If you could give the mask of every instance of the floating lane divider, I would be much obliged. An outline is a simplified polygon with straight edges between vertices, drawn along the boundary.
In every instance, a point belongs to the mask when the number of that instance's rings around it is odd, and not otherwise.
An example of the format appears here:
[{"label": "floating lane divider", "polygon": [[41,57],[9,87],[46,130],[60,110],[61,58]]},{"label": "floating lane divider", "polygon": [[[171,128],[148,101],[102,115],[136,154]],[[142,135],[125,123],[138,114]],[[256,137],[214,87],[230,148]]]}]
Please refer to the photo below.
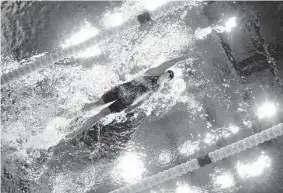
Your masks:
[{"label": "floating lane divider", "polygon": [[187,173],[209,164],[216,162],[230,156],[238,153],[245,150],[256,146],[264,142],[275,138],[283,135],[283,123],[279,124],[261,132],[253,135],[237,142],[227,146],[219,149],[213,152],[209,153],[204,156],[189,161],[167,170],[146,178],[134,184],[120,188],[110,192],[111,193],[133,193],[140,192],[147,189],[170,180]]},{"label": "floating lane divider", "polygon": [[[123,25],[116,27],[110,28],[100,32],[100,33],[93,37],[77,45],[64,49],[59,50],[54,53],[51,53],[42,57],[39,59],[28,64],[24,66],[3,74],[1,76],[1,86],[13,80],[30,73],[39,69],[47,66],[57,61],[71,56],[99,42],[107,39],[118,31],[122,31],[139,26],[146,22],[152,19],[157,19],[169,13],[177,10],[194,3],[190,1],[179,1],[181,2],[175,1],[177,2],[170,2],[154,10],[150,13],[146,10],[142,13],[136,17],[127,21]],[[143,18],[145,13],[147,13],[146,17],[152,17],[150,18]],[[140,19],[146,19],[143,21]]]}]

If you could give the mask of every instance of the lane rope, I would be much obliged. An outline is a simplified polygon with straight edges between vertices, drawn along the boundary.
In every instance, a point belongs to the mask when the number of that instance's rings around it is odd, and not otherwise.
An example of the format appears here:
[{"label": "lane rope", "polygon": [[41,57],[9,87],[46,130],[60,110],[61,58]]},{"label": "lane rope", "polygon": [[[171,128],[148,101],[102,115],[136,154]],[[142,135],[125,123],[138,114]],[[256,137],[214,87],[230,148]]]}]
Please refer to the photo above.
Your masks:
[{"label": "lane rope", "polygon": [[197,169],[204,166],[223,159],[230,156],[238,153],[245,150],[256,146],[264,142],[275,138],[283,135],[283,122],[277,125],[258,133],[232,144],[214,151],[203,156],[189,161],[167,170],[146,178],[134,184],[120,188],[110,192],[111,193],[133,193],[140,192],[147,189],[157,185],[176,178],[177,177]]},{"label": "lane rope", "polygon": [[[28,64],[24,66],[13,70],[7,73],[1,74],[1,85],[6,84],[13,80],[23,76],[39,69],[47,66],[61,59],[67,58],[99,42],[107,39],[111,36],[117,33],[117,31],[123,31],[140,26],[140,24],[137,18],[138,14],[134,19],[131,19],[125,22],[123,25],[104,30],[95,36],[77,45],[72,46],[68,48],[57,51],[44,56],[39,59]],[[194,1],[177,1],[173,2],[170,2],[150,12],[151,19],[155,20],[163,16],[182,8],[186,6],[195,4]]]}]

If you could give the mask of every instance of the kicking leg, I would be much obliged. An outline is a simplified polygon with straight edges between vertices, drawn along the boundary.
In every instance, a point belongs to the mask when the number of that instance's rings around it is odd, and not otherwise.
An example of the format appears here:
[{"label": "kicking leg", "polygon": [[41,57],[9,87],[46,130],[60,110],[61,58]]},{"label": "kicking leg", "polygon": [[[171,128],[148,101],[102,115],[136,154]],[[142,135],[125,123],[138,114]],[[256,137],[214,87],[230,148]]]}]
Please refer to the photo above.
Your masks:
[{"label": "kicking leg", "polygon": [[97,107],[104,105],[105,103],[102,97],[96,101],[92,103],[89,103],[85,104],[83,108],[82,107],[82,112],[85,112]]},{"label": "kicking leg", "polygon": [[81,133],[92,126],[98,121],[102,118],[112,113],[108,107],[106,107],[97,114],[86,121],[80,129],[74,131],[66,136],[66,138],[72,138],[77,135]]},{"label": "kicking leg", "polygon": [[88,103],[84,105],[84,107],[80,110],[76,112],[69,113],[67,116],[68,119],[72,119],[74,120],[78,118],[78,117],[83,115],[84,113],[93,109],[94,108],[96,108],[104,105],[105,103],[102,97],[96,101],[92,103]]},{"label": "kicking leg", "polygon": [[82,112],[85,112],[97,107],[103,106],[103,105],[114,101],[118,99],[119,94],[119,90],[120,90],[119,86],[117,86],[108,91],[100,97],[100,99],[95,102],[86,104],[82,109]]}]

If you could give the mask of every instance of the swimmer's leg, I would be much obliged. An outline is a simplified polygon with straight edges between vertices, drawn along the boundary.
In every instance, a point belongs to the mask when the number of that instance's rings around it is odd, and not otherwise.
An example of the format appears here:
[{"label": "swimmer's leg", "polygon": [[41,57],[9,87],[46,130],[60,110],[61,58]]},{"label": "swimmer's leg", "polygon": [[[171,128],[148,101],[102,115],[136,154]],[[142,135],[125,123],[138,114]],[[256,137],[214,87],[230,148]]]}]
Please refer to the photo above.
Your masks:
[{"label": "swimmer's leg", "polygon": [[118,99],[119,97],[120,88],[121,87],[117,86],[112,89],[108,91],[104,94],[96,101],[95,102],[86,104],[82,109],[82,112],[85,112],[91,110],[91,109],[99,107],[104,105],[105,104],[112,102]]},{"label": "swimmer's leg", "polygon": [[66,136],[66,138],[72,138],[77,135],[81,133],[87,129],[88,129],[92,126],[102,118],[112,113],[108,107],[107,107],[103,109],[99,112],[99,113],[92,117],[87,120],[80,129],[74,131]]},{"label": "swimmer's leg", "polygon": [[82,112],[90,111],[91,109],[99,107],[105,104],[106,104],[103,99],[102,96],[101,98],[94,102],[85,104],[83,108],[82,107]]}]

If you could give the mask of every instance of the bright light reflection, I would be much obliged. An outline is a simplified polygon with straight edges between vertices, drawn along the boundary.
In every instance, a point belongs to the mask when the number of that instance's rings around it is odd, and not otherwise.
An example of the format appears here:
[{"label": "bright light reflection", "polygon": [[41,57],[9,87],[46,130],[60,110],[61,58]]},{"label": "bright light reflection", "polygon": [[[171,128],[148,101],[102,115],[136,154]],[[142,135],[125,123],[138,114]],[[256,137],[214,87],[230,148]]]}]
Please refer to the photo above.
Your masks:
[{"label": "bright light reflection", "polygon": [[213,182],[214,180],[214,185],[222,189],[233,187],[235,184],[234,179],[232,175],[233,174],[226,172],[228,173],[222,173],[222,174],[215,177],[214,176]]},{"label": "bright light reflection", "polygon": [[232,124],[229,125],[229,130],[234,134],[239,133],[237,132],[241,129],[237,126]]},{"label": "bright light reflection", "polygon": [[271,161],[269,157],[263,153],[259,156],[257,160],[252,163],[248,164],[244,164],[240,162],[238,162],[236,168],[239,175],[242,179],[244,179],[260,175],[262,174],[265,168],[269,168],[271,164]]},{"label": "bright light reflection", "polygon": [[144,2],[144,6],[147,10],[151,11],[154,10],[159,7],[163,5],[164,4],[168,3],[170,1],[168,0],[145,0]]},{"label": "bright light reflection", "polygon": [[229,19],[225,24],[225,28],[226,32],[231,32],[232,28],[236,27],[237,25],[236,21],[236,17],[233,17]]},{"label": "bright light reflection", "polygon": [[99,33],[99,30],[91,25],[89,22],[85,21],[85,26],[82,27],[80,31],[74,34],[70,39],[66,40],[64,44],[60,45],[60,47],[65,48],[70,47],[70,46],[79,44],[95,36]]},{"label": "bright light reflection", "polygon": [[276,114],[277,110],[276,105],[274,103],[270,102],[265,102],[264,104],[259,107],[258,107],[257,111],[257,115],[260,119],[265,118],[270,118],[274,116]]},{"label": "bright light reflection", "polygon": [[226,32],[230,32],[233,30],[231,29],[237,26],[236,19],[236,17],[233,17],[229,19],[225,24],[226,25],[218,25],[213,27],[209,27],[201,29],[199,28],[195,31],[195,35],[194,35],[196,39],[203,39],[209,35],[209,33],[210,35],[213,29],[217,31],[218,33],[222,33],[226,31]]},{"label": "bright light reflection", "polygon": [[248,120],[244,120],[243,123],[244,125],[250,128],[252,127],[252,122]]},{"label": "bright light reflection", "polygon": [[188,142],[185,142],[182,146],[178,148],[180,153],[183,155],[188,156],[196,152],[197,150],[198,152],[200,148],[199,147],[199,142],[195,142],[193,143],[190,141],[186,141]]},{"label": "bright light reflection", "polygon": [[167,164],[171,162],[172,158],[170,152],[166,151],[163,151],[159,154],[158,158],[158,162],[162,164]]},{"label": "bright light reflection", "polygon": [[104,18],[105,18],[104,21],[104,25],[107,27],[116,27],[122,25],[125,21],[125,19],[124,19],[122,14],[120,13],[111,13],[113,14],[107,13]]},{"label": "bright light reflection", "polygon": [[127,183],[132,183],[140,179],[141,179],[142,175],[145,171],[144,165],[137,155],[131,152],[127,152],[119,161],[118,165],[117,166],[117,170],[119,174]]},{"label": "bright light reflection", "polygon": [[176,193],[203,193],[203,190],[200,189],[196,187],[191,187],[187,184],[177,184]]},{"label": "bright light reflection", "polygon": [[207,133],[204,139],[204,142],[209,145],[212,145],[210,144],[214,143],[215,139],[215,136],[213,134],[209,133]]},{"label": "bright light reflection", "polygon": [[101,54],[102,52],[97,45],[93,45],[95,46],[90,47],[76,55],[75,58],[87,58],[97,56]]}]

